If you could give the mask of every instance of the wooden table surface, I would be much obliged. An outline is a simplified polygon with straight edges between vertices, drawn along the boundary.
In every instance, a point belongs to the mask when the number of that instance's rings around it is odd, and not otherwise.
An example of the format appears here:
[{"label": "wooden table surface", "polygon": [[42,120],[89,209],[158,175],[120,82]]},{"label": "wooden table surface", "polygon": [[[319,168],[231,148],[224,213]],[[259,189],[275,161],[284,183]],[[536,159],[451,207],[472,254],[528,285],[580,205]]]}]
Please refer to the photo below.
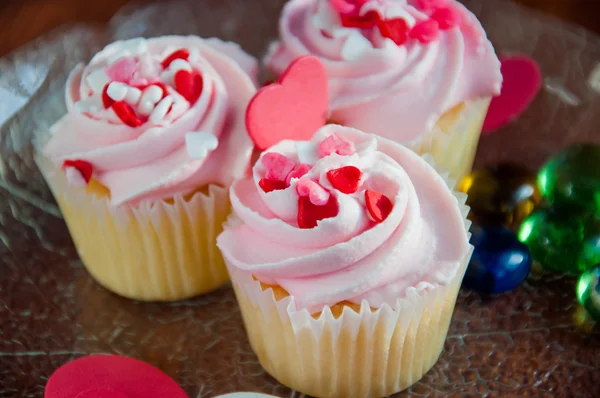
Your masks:
[{"label": "wooden table surface", "polygon": [[[127,0],[110,0],[94,1],[72,0],[0,0],[0,56],[1,56],[64,23],[73,22],[106,23],[117,10],[129,1]],[[584,26],[591,30],[600,33],[600,0],[514,0],[519,3],[554,15],[560,18],[574,22]],[[152,0],[141,0],[140,3],[147,3]]]}]

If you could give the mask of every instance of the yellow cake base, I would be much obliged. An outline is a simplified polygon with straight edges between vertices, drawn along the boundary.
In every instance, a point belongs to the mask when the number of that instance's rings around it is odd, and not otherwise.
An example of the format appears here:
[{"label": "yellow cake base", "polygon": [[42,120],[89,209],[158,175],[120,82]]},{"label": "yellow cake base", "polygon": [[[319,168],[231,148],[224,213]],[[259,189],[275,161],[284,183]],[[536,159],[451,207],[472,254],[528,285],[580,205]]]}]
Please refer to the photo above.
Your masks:
[{"label": "yellow cake base", "polygon": [[216,246],[216,238],[222,230],[222,225],[230,211],[228,193],[225,188],[213,185],[187,196],[180,195],[168,200],[142,203],[134,207],[127,205],[116,207],[109,205],[109,191],[97,182],[91,181],[87,188],[69,186],[63,173],[44,159],[38,157],[37,161],[59,205],[83,264],[98,283],[114,293],[129,298],[147,301],[173,301],[191,297],[214,290],[228,282],[229,278],[221,255]]}]

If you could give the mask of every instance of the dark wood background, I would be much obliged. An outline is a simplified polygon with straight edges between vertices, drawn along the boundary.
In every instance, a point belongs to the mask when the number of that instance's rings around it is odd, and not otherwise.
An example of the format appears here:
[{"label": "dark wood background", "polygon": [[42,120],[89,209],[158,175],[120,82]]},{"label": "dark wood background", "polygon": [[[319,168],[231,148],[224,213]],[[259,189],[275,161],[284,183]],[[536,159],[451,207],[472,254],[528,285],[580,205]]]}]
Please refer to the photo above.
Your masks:
[{"label": "dark wood background", "polygon": [[[97,1],[75,0],[0,0],[0,56],[1,56],[62,24],[75,21],[103,24],[121,7],[129,0],[105,0]],[[513,0],[526,6],[540,10],[566,20],[582,25],[600,34],[600,0]],[[152,0],[138,0],[142,3],[147,3]],[[201,1],[213,1],[211,0],[197,0]]]}]

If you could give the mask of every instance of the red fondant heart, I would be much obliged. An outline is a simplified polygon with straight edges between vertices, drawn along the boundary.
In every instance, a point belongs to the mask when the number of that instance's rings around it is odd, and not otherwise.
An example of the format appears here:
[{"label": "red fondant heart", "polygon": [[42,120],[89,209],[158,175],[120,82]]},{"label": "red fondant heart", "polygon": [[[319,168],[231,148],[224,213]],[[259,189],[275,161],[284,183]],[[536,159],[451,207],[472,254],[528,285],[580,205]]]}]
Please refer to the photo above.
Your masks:
[{"label": "red fondant heart", "polygon": [[327,118],[328,98],[327,74],[324,66],[318,58],[311,56],[304,56],[295,60],[282,75],[278,83],[274,83],[259,90],[249,104],[246,113],[246,124],[248,132],[258,149],[263,150],[285,139],[300,140],[309,140],[317,130],[325,124]]},{"label": "red fondant heart", "polygon": [[194,104],[201,94],[203,89],[203,79],[201,74],[197,71],[178,70],[174,77],[175,87],[178,92],[187,100],[192,104]]},{"label": "red fondant heart", "polygon": [[101,97],[104,108],[106,109],[110,108],[115,101],[109,96],[107,92],[109,84],[106,84],[102,92]]},{"label": "red fondant heart", "polygon": [[314,205],[308,196],[301,196],[298,200],[298,226],[303,229],[308,229],[316,227],[318,221],[328,218],[331,218],[337,216],[339,209],[337,200],[334,195],[330,195],[329,200],[326,205],[320,206]]},{"label": "red fondant heart", "polygon": [[396,19],[384,20],[378,20],[377,25],[382,36],[390,39],[394,41],[396,45],[400,46],[406,43],[410,29],[406,21],[402,18],[394,18]]},{"label": "red fondant heart", "polygon": [[171,63],[172,62],[177,59],[182,59],[186,61],[189,59],[190,53],[188,49],[184,48],[175,51],[165,58],[161,63],[161,64],[163,68],[168,68]]},{"label": "red fondant heart", "polygon": [[341,168],[330,170],[327,173],[327,177],[333,187],[342,192],[346,194],[350,194],[355,193],[358,189],[360,181],[362,175],[361,170],[354,166],[346,166]]},{"label": "red fondant heart", "polygon": [[282,190],[287,189],[288,185],[285,180],[283,181],[276,180],[264,178],[263,177],[260,181],[259,179],[259,185],[262,190],[266,193],[273,192],[271,191],[278,190]]},{"label": "red fondant heart", "polygon": [[542,75],[539,66],[536,61],[525,55],[514,55],[516,56],[501,57],[501,70],[503,77],[503,82],[500,95],[494,98],[491,103],[483,126],[483,132],[484,134],[500,128],[517,118],[532,102],[540,89],[542,82]]},{"label": "red fondant heart", "polygon": [[123,101],[116,101],[111,106],[115,113],[123,123],[131,127],[139,127],[144,123],[136,116],[135,112],[131,106]]},{"label": "red fondant heart", "polygon": [[47,383],[44,394],[44,398],[73,398],[77,397],[92,398],[107,397],[118,398],[122,397],[135,398],[187,398],[186,394],[176,382],[160,370],[144,362],[130,358],[111,355],[94,355],[75,360],[60,367],[50,378]]},{"label": "red fondant heart", "polygon": [[445,30],[452,28],[458,25],[461,21],[461,16],[458,10],[454,8],[445,7],[437,9],[433,14],[431,18],[438,22],[440,29]]},{"label": "red fondant heart", "polygon": [[365,192],[365,196],[366,206],[369,213],[371,217],[374,221],[378,223],[384,221],[388,217],[391,212],[393,208],[393,203],[387,196],[368,189]]},{"label": "red fondant heart", "polygon": [[356,14],[340,14],[342,26],[346,27],[364,29],[369,29],[374,27],[377,23],[380,18],[379,14],[374,11],[369,11],[363,16]]},{"label": "red fondant heart", "polygon": [[75,160],[65,160],[63,163],[63,169],[69,167],[73,167],[78,170],[85,182],[89,183],[93,173],[93,166],[88,162],[84,160],[77,159]]}]

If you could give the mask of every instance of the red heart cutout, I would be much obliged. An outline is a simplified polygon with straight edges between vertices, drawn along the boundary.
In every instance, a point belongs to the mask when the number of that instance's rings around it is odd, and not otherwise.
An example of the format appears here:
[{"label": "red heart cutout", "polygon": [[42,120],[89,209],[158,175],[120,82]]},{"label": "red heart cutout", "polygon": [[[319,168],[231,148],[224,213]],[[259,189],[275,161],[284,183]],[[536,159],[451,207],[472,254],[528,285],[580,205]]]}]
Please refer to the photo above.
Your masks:
[{"label": "red heart cutout", "polygon": [[484,134],[500,128],[517,118],[532,102],[541,88],[542,80],[542,75],[539,66],[536,61],[525,55],[514,55],[516,56],[501,57],[501,70],[503,77],[503,82],[500,95],[492,99],[482,130]]},{"label": "red heart cutout", "polygon": [[341,168],[330,170],[327,173],[327,177],[333,187],[342,192],[346,194],[350,194],[355,193],[358,189],[362,173],[357,167],[353,166],[346,166]]},{"label": "red heart cutout", "polygon": [[365,198],[367,209],[371,217],[374,221],[379,223],[383,221],[388,217],[391,212],[393,208],[393,204],[391,200],[386,196],[382,194],[367,189],[365,192]]},{"label": "red heart cutout", "polygon": [[328,218],[331,218],[337,216],[339,209],[337,199],[331,194],[326,205],[320,206],[314,205],[310,200],[309,196],[301,196],[298,200],[298,226],[303,229],[308,229],[316,227],[318,221]]},{"label": "red heart cutout", "polygon": [[139,127],[144,123],[136,116],[135,112],[131,106],[123,101],[116,101],[111,106],[115,113],[123,123],[131,127]]},{"label": "red heart cutout", "polygon": [[197,71],[178,70],[174,77],[175,87],[178,92],[187,100],[192,104],[194,104],[201,94],[203,89],[203,78],[201,74]]},{"label": "red heart cutout", "polygon": [[73,398],[77,397],[88,398],[110,397],[115,398],[125,397],[132,398],[186,398],[186,394],[176,382],[162,371],[144,362],[131,358],[112,355],[92,355],[72,361],[60,367],[48,380],[44,394],[44,398]]},{"label": "red heart cutout", "polygon": [[62,168],[73,167],[81,174],[86,183],[89,183],[93,173],[93,166],[89,162],[79,159],[74,160],[65,160],[63,163]]},{"label": "red heart cutout", "polygon": [[184,48],[175,51],[165,58],[161,63],[161,64],[163,68],[168,68],[171,63],[172,62],[177,59],[182,59],[186,61],[189,59],[190,53],[188,49]]},{"label": "red heart cutout", "polygon": [[404,44],[408,39],[410,28],[407,23],[403,18],[394,18],[396,19],[385,20],[377,19],[377,25],[382,36],[390,39],[394,41],[396,45],[400,46]]},{"label": "red heart cutout", "polygon": [[284,181],[272,180],[274,179],[261,178],[263,179],[259,180],[259,185],[262,190],[266,193],[273,192],[271,191],[278,190],[283,190],[287,188],[288,186],[285,180]]},{"label": "red heart cutout", "polygon": [[246,114],[246,125],[248,132],[258,149],[264,150],[284,139],[301,140],[309,140],[319,128],[326,124],[328,105],[328,93],[327,74],[324,66],[320,60],[313,56],[305,56],[295,59],[282,75],[278,83],[271,84],[260,89],[249,103]]}]

